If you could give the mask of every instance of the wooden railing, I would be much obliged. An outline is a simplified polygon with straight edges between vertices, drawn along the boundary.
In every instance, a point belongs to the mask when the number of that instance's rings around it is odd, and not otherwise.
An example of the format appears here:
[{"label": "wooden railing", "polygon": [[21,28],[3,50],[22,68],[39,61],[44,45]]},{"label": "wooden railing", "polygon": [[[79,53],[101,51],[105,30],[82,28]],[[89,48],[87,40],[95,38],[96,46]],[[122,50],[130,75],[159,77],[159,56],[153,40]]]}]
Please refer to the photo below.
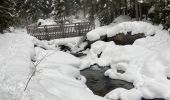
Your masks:
[{"label": "wooden railing", "polygon": [[27,29],[28,34],[29,34],[36,37],[37,38],[41,40],[47,40],[61,38],[73,37],[80,36],[85,36],[87,32],[88,32],[95,28],[94,24],[86,22],[82,23],[80,23],[68,24],[52,25],[36,26],[28,26]]}]

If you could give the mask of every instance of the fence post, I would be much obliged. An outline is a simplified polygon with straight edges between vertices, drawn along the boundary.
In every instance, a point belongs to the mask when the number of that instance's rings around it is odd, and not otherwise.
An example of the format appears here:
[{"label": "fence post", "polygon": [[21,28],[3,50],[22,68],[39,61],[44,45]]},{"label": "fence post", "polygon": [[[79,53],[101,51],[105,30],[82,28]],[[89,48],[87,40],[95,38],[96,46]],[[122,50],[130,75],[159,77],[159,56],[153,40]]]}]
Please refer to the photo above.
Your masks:
[{"label": "fence post", "polygon": [[64,24],[62,22],[61,26],[62,34],[63,38],[65,38],[65,33],[64,28]]},{"label": "fence post", "polygon": [[77,26],[78,30],[78,36],[82,35],[81,34],[80,32],[81,32],[80,24],[79,22]]},{"label": "fence post", "polygon": [[45,31],[46,35],[45,33],[45,38],[46,40],[50,40],[50,35],[49,37],[47,25],[44,26]]}]

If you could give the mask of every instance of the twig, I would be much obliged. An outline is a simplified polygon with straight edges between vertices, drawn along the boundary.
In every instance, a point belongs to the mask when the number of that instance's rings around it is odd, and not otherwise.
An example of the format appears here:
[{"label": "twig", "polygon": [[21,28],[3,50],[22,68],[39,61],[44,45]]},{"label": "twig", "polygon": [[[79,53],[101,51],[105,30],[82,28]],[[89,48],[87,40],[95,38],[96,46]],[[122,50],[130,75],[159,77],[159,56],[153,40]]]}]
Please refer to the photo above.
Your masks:
[{"label": "twig", "polygon": [[27,88],[29,83],[34,75],[35,75],[37,66],[47,57],[53,54],[55,51],[50,54],[49,55],[47,54],[42,58],[35,64],[33,63],[35,68],[33,72],[28,80],[24,89],[25,92]]}]

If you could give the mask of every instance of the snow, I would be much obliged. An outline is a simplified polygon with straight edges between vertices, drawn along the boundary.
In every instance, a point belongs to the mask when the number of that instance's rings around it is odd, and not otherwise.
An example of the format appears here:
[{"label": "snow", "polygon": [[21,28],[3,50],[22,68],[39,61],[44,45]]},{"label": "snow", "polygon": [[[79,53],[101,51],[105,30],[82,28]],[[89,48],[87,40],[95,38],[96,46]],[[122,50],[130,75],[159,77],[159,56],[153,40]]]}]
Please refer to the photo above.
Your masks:
[{"label": "snow", "polygon": [[135,35],[133,34],[144,33],[145,35],[146,36],[151,35],[155,33],[156,29],[154,26],[149,23],[144,22],[140,21],[139,22],[135,21],[133,22],[124,22],[119,24],[112,28],[108,30],[107,35],[109,37],[111,37],[119,33],[122,33],[127,34],[127,32],[133,32],[130,34]]},{"label": "snow", "polygon": [[[163,98],[167,100],[170,100],[170,86],[169,88],[170,80],[168,79],[170,76],[170,37],[168,31],[164,30],[159,26],[152,26],[151,24],[144,22],[135,22],[125,22],[117,24],[110,26],[106,26],[100,27],[88,33],[87,38],[90,40],[95,40],[99,39],[102,35],[113,36],[121,31],[125,34],[130,31],[134,34],[140,33],[144,33],[147,37],[138,39],[131,45],[127,45],[123,46],[117,45],[112,41],[111,42],[97,41],[92,44],[90,49],[83,52],[87,52],[87,56],[80,58],[78,58],[68,53],[60,51],[58,48],[59,45],[65,45],[70,47],[72,51],[77,52],[75,51],[82,50],[87,44],[87,42],[83,42],[83,37],[70,38],[66,39],[58,39],[50,41],[41,41],[37,39],[26,34],[26,30],[15,30],[10,33],[0,34],[0,100],[88,100],[107,100],[105,99],[116,100],[120,99],[123,100],[139,100],[143,97],[147,99],[159,98]],[[133,83],[134,87],[133,89],[127,90],[122,88],[118,88],[106,94],[104,98],[94,95],[90,89],[85,85],[86,80],[85,77],[80,74],[80,70],[87,68],[95,64],[102,66],[111,66],[104,74],[104,75],[114,79],[124,80]],[[31,75],[33,75],[25,91],[26,84]],[[119,70],[124,71],[120,74]],[[98,70],[96,66],[94,69]]]},{"label": "snow", "polygon": [[117,34],[121,33],[128,34],[126,33],[131,32],[132,35],[140,33],[144,33],[145,35],[146,36],[155,34],[156,31],[159,30],[159,26],[154,26],[151,24],[146,22],[140,21],[126,21],[128,22],[124,22],[117,24],[111,24],[107,26],[99,27],[87,33],[87,35],[86,35],[88,40],[93,41],[100,39],[101,36],[103,36],[107,35],[109,37],[115,36]]},{"label": "snow", "polygon": [[[55,50],[45,50],[41,48],[43,42],[37,40],[29,35],[25,34],[25,31],[19,30],[14,33],[7,33],[3,35],[0,35],[0,43],[1,47],[0,50],[0,54],[1,58],[0,59],[0,100],[88,100],[106,100],[103,98],[95,95],[89,90],[85,84],[86,80],[83,76],[80,75],[80,71],[78,67],[80,66],[81,60],[67,53],[61,51]],[[29,79],[32,74],[34,74],[30,81],[25,92],[24,90]],[[38,47],[34,47],[35,43]]]},{"label": "snow", "polygon": [[105,98],[109,99],[113,100],[111,99],[115,100],[119,99],[124,100],[140,100],[142,96],[140,92],[135,89],[128,90],[121,88],[117,88],[119,89],[116,89],[112,91],[105,96]]},{"label": "snow", "polygon": [[46,20],[43,19],[39,19],[37,22],[38,26],[39,24],[42,25],[56,25],[57,23],[53,20],[55,19],[44,19]]},{"label": "snow", "polygon": [[[121,46],[117,45],[116,46],[114,42],[109,42],[97,41],[92,44],[88,54],[87,57],[83,58],[84,60],[84,66],[80,67],[85,68],[91,65],[96,64],[100,65],[101,66],[109,66],[110,64],[110,69],[109,69],[105,72],[105,76],[108,76],[113,79],[117,79],[124,80],[130,82],[132,82],[134,86],[134,89],[130,90],[122,89],[123,88],[118,88],[112,91],[105,96],[106,98],[116,100],[120,99],[123,100],[138,100],[142,97],[149,99],[159,98],[163,98],[167,100],[169,100],[170,98],[170,88],[169,86],[170,82],[167,78],[170,74],[170,62],[169,58],[170,54],[170,49],[169,47],[170,43],[170,39],[169,32],[165,30],[162,30],[161,27],[157,26],[152,26],[151,24],[143,22],[124,22],[117,25],[112,28],[111,29],[107,28],[107,34],[108,36],[112,36],[118,33],[132,31],[132,34],[139,33],[144,33],[147,37],[136,40],[133,45],[129,45]],[[119,73],[118,70],[121,70],[125,72],[123,73]],[[154,36],[150,36],[151,34],[155,34]],[[113,33],[114,34],[109,34],[109,33]],[[93,37],[95,37],[94,34]],[[98,55],[101,54],[100,56]]]},{"label": "snow", "polygon": [[84,37],[73,37],[69,38],[64,38],[56,39],[48,41],[45,40],[41,41],[40,41],[36,39],[35,40],[38,46],[39,45],[41,47],[42,47],[49,50],[60,50],[60,46],[62,45],[67,46],[71,49],[71,52],[77,52],[84,49],[84,48],[87,44],[88,43],[84,42],[83,43]]},{"label": "snow", "polygon": [[122,15],[118,16],[117,18],[115,18],[113,22],[115,23],[119,23],[129,21],[133,20],[132,19],[130,16],[126,15]]},{"label": "snow", "polygon": [[151,7],[148,12],[149,14],[154,13],[155,9],[155,6],[151,6]]},{"label": "snow", "polygon": [[23,33],[24,32],[21,32],[17,34],[9,33],[5,33],[3,36],[1,33],[0,38],[0,78],[0,100],[19,100],[22,98],[27,97],[25,96],[24,95],[23,88],[25,87],[25,83],[27,80],[29,73],[30,75],[31,69],[31,59],[33,58],[34,54],[33,45],[31,41],[31,38]]},{"label": "snow", "polygon": [[86,34],[88,40],[93,41],[100,39],[100,37],[106,35],[107,33],[107,28],[109,27],[106,26],[102,26],[104,27],[98,27],[95,29],[91,31]]}]

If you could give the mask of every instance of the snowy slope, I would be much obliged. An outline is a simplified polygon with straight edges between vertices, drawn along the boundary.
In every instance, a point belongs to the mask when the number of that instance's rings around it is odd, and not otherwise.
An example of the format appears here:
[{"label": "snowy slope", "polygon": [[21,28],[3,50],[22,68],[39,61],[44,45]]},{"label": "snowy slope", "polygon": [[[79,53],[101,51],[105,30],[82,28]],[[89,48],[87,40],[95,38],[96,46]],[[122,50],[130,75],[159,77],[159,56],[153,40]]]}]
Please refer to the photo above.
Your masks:
[{"label": "snowy slope", "polygon": [[31,59],[33,58],[34,54],[33,43],[31,42],[32,40],[29,36],[21,33],[16,34],[10,33],[3,34],[5,35],[0,34],[0,100],[20,100],[20,98],[24,97],[24,95],[23,90],[25,86],[25,81],[26,83],[29,73],[30,75],[31,69]]},{"label": "snowy slope", "polygon": [[[7,33],[3,35],[0,35],[0,100],[88,100],[105,100],[102,97],[96,96],[89,90],[85,84],[85,77],[81,76],[78,67],[81,63],[80,59],[77,58],[67,53],[59,51],[51,50],[45,50],[38,47],[34,48],[35,44],[42,47],[42,43],[37,42],[41,42],[34,39],[36,38],[31,37],[24,33],[18,30],[14,33]],[[29,79],[31,75],[33,75],[25,91],[24,90]],[[34,70],[36,72],[33,74]],[[36,63],[37,67],[35,68]]]}]

